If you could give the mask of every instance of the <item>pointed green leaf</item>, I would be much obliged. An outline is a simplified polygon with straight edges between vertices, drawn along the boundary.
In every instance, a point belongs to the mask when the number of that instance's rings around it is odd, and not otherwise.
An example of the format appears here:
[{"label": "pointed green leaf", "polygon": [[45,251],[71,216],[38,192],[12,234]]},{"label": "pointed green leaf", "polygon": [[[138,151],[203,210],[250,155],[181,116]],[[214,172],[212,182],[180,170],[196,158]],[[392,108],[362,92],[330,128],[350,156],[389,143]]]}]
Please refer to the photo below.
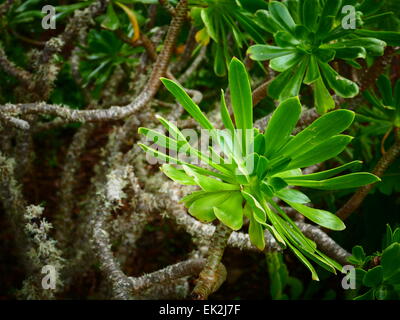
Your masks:
[{"label": "pointed green leaf", "polygon": [[310,58],[310,60],[305,78],[304,79],[304,83],[308,85],[312,84],[313,83],[318,79],[320,78],[320,76],[319,67],[316,59],[317,59],[313,54]]},{"label": "pointed green leaf", "polygon": [[299,259],[310,271],[312,275],[312,279],[318,281],[319,281],[318,275],[317,274],[314,268],[304,255],[297,249],[292,245],[289,242],[288,245],[290,248]]},{"label": "pointed green leaf", "polygon": [[229,184],[215,179],[207,176],[205,176],[196,172],[192,169],[185,165],[183,165],[183,169],[185,170],[186,174],[193,178],[196,183],[205,191],[211,192],[224,191],[233,191],[241,189],[239,185]]},{"label": "pointed green leaf", "polygon": [[325,5],[323,7],[321,15],[319,20],[319,24],[317,34],[320,38],[322,38],[331,30],[334,23],[336,17],[341,7],[342,1],[340,0],[328,0],[330,1],[325,1]]},{"label": "pointed green leaf", "polygon": [[285,188],[276,193],[277,196],[281,199],[285,201],[290,201],[290,202],[303,204],[310,203],[311,201],[306,195],[298,190],[294,189]]},{"label": "pointed green leaf", "polygon": [[294,32],[296,25],[286,6],[283,3],[275,1],[273,1],[269,3],[269,10],[273,18],[278,25],[285,30],[289,32]]},{"label": "pointed green leaf", "polygon": [[302,55],[297,52],[293,52],[293,53],[272,59],[270,62],[270,68],[274,70],[279,72],[283,72],[291,68],[299,62],[302,57]]},{"label": "pointed green leaf", "polygon": [[331,137],[340,133],[349,127],[353,121],[355,115],[354,112],[347,110],[337,110],[326,114],[319,118],[292,139],[284,146],[280,152],[281,155],[285,155],[291,157],[296,156],[299,152],[304,153],[312,149],[323,141],[328,139]]},{"label": "pointed green leaf", "polygon": [[107,29],[111,30],[115,30],[119,28],[120,22],[118,17],[115,12],[112,4],[110,3],[109,3],[106,14],[105,18],[101,24],[101,26]]},{"label": "pointed green leaf", "polygon": [[389,78],[385,75],[381,75],[378,79],[377,82],[377,86],[380,92],[383,99],[384,104],[387,106],[394,106],[394,102],[393,97],[391,82]]},{"label": "pointed green leaf", "polygon": [[161,171],[167,176],[174,181],[184,185],[196,185],[196,183],[193,178],[188,175],[182,170],[180,170],[171,165],[167,164],[165,164],[161,167]]},{"label": "pointed green leaf", "polygon": [[355,188],[377,182],[381,180],[376,176],[369,173],[361,172],[359,173],[354,173],[341,176],[325,180],[318,181],[306,180],[300,180],[291,179],[287,181],[290,185],[306,187],[315,189],[326,190],[335,190]]},{"label": "pointed green leaf", "polygon": [[336,156],[342,152],[351,141],[353,137],[345,135],[338,135],[330,138],[321,143],[305,153],[301,152],[297,155],[293,156],[292,160],[286,169],[303,168],[319,163],[321,163]]},{"label": "pointed green leaf", "polygon": [[201,191],[195,191],[189,194],[182,198],[179,202],[184,204],[186,208],[189,208],[194,201],[209,195],[211,195],[211,193],[200,190]]},{"label": "pointed green leaf", "polygon": [[316,209],[306,206],[302,204],[288,201],[284,200],[286,202],[293,208],[298,211],[310,220],[314,222],[319,225],[332,230],[340,231],[345,229],[345,226],[343,222],[340,218],[329,212],[324,210]]},{"label": "pointed green leaf", "polygon": [[319,1],[317,0],[303,0],[302,13],[301,11],[302,17],[302,24],[307,27],[310,31],[314,31],[316,27],[316,25],[319,15]]},{"label": "pointed green leaf", "polygon": [[253,112],[251,88],[249,79],[248,74],[245,67],[242,62],[235,58],[233,58],[230,64],[229,69],[229,84],[230,88],[232,105],[237,129],[253,129]]},{"label": "pointed green leaf", "polygon": [[264,225],[266,224],[266,213],[261,205],[255,197],[254,197],[249,193],[243,190],[242,189],[242,194],[245,199],[254,212],[254,217],[257,222]]},{"label": "pointed green leaf", "polygon": [[[296,68],[292,68],[284,72],[290,72],[290,76],[287,83],[286,83],[281,91],[279,96],[279,100],[281,101],[287,98],[292,97],[298,96],[301,88],[301,85],[303,81],[308,64],[308,56],[303,56],[299,62]],[[271,90],[272,82],[270,85],[269,90]]]},{"label": "pointed green leaf", "polygon": [[235,129],[228,109],[226,104],[224,92],[225,91],[221,90],[221,103],[220,107],[221,111],[221,117],[224,125],[226,129],[233,130]]},{"label": "pointed green leaf", "polygon": [[252,214],[250,216],[250,220],[249,229],[248,231],[251,243],[256,246],[259,250],[264,250],[265,246],[265,242],[264,231],[261,225],[254,218]]},{"label": "pointed green leaf", "polygon": [[293,49],[284,49],[279,47],[268,45],[254,45],[249,48],[247,52],[252,60],[261,61],[269,60],[289,54],[293,52]]},{"label": "pointed green leaf", "polygon": [[205,129],[209,129],[210,130],[214,128],[213,126],[207,118],[201,111],[199,107],[197,106],[180,85],[171,80],[165,78],[161,78],[161,80],[167,89],[167,90],[171,92],[177,100],[190,115]]},{"label": "pointed green leaf", "polygon": [[179,142],[166,136],[163,134],[151,129],[141,127],[141,128],[138,129],[138,133],[144,135],[149,140],[164,148],[176,151],[178,151],[182,145],[186,144],[186,142],[181,141]]},{"label": "pointed green leaf", "polygon": [[268,123],[265,133],[266,146],[265,147],[265,156],[268,157],[272,155],[282,147],[287,141],[295,127],[298,120],[300,116],[301,110],[301,105],[300,101],[297,96],[286,100],[281,103],[273,113]]},{"label": "pointed green leaf", "polygon": [[316,109],[319,114],[324,114],[335,107],[335,103],[331,95],[326,87],[322,78],[323,77],[319,77],[312,85],[313,85],[314,100],[314,104]]},{"label": "pointed green leaf", "polygon": [[346,170],[349,170],[360,165],[363,161],[353,161],[351,162],[343,165],[332,169],[315,173],[306,175],[294,176],[290,177],[290,176],[285,177],[285,179],[290,185],[290,181],[294,179],[295,180],[322,180],[330,178]]},{"label": "pointed green leaf", "polygon": [[324,77],[331,88],[340,96],[346,98],[352,98],[359,94],[359,89],[357,84],[339,75],[329,64],[325,63],[320,63],[321,70]]}]

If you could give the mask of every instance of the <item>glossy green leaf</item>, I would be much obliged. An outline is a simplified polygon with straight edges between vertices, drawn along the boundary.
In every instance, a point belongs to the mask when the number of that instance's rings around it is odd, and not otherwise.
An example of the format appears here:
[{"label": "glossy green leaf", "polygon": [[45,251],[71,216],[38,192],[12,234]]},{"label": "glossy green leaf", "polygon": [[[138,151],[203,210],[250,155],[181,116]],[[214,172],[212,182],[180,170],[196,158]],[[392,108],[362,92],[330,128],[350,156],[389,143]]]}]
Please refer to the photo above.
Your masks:
[{"label": "glossy green leaf", "polygon": [[306,187],[315,189],[326,190],[335,190],[355,188],[366,185],[374,183],[380,181],[380,179],[374,175],[369,173],[361,172],[359,173],[354,173],[341,176],[325,180],[317,181],[308,180],[304,180],[298,179],[299,180],[292,179],[286,180],[290,185]]},{"label": "glossy green leaf", "polygon": [[115,12],[112,4],[110,2],[109,5],[107,7],[106,17],[105,18],[101,24],[101,26],[107,29],[111,30],[115,30],[119,28],[120,22],[118,17]]},{"label": "glossy green leaf", "polygon": [[227,69],[225,56],[224,52],[224,48],[220,45],[216,43],[213,44],[214,54],[214,63],[213,68],[216,75],[220,77],[224,77],[226,75],[226,71]]},{"label": "glossy green leaf", "polygon": [[317,0],[303,0],[302,3],[303,3],[302,10],[301,15],[302,13],[302,24],[308,28],[309,30],[313,31],[315,30],[319,14],[319,1]]},{"label": "glossy green leaf", "polygon": [[394,243],[385,249],[382,255],[381,264],[383,268],[383,275],[385,279],[388,279],[395,275],[395,274],[400,272],[400,243]]},{"label": "glossy green leaf", "polygon": [[186,138],[185,137],[176,125],[159,115],[156,115],[156,117],[161,123],[168,131],[170,136],[175,140],[182,142],[186,144],[187,142]]},{"label": "glossy green leaf", "polygon": [[229,184],[204,175],[198,173],[189,167],[185,165],[183,165],[183,169],[185,170],[186,174],[193,178],[196,183],[205,191],[211,192],[224,191],[233,191],[238,190],[240,189],[239,185]]},{"label": "glossy green leaf", "polygon": [[318,172],[312,174],[288,177],[285,178],[286,181],[290,183],[291,179],[298,180],[322,180],[330,178],[346,170],[349,170],[361,165],[362,161],[353,161],[351,162],[343,165],[329,170]]},{"label": "glossy green leaf", "polygon": [[334,23],[336,17],[341,7],[342,1],[340,0],[331,0],[323,2],[326,4],[323,7],[321,15],[319,20],[319,24],[317,32],[317,35],[321,38],[322,38],[331,30]]},{"label": "glossy green leaf", "polygon": [[167,176],[174,181],[184,185],[196,185],[196,183],[193,178],[188,175],[182,170],[180,170],[171,165],[167,164],[165,164],[161,167],[161,171]]},{"label": "glossy green leaf", "polygon": [[266,213],[261,205],[255,197],[254,197],[249,193],[243,190],[242,189],[242,194],[245,199],[250,207],[251,207],[254,213],[254,217],[257,222],[257,223],[265,225],[266,223]]},{"label": "glossy green leaf", "polygon": [[294,48],[292,49],[294,53],[299,53],[299,52],[295,47],[300,44],[300,41],[299,41],[297,36],[295,36],[288,32],[284,31],[280,31],[275,34],[274,35],[275,42],[278,47],[285,48]]},{"label": "glossy green leaf", "polygon": [[321,75],[320,74],[319,67],[317,61],[317,59],[313,54],[310,58],[308,68],[304,80],[303,80],[305,84],[309,85],[313,83],[318,79],[319,79]]},{"label": "glossy green leaf", "polygon": [[211,13],[211,11],[206,9],[202,9],[204,10],[201,10],[201,18],[206,28],[208,33],[214,41],[218,43],[219,38],[218,40],[217,32],[215,29],[213,19]]},{"label": "glossy green leaf", "polygon": [[141,127],[141,128],[138,129],[138,133],[144,135],[149,140],[164,148],[176,151],[178,151],[182,145],[186,143],[182,141],[180,142],[177,141],[168,137],[163,134],[151,129]]},{"label": "glossy green leaf", "polygon": [[216,193],[211,193],[194,201],[190,206],[188,212],[193,216],[201,221],[205,222],[209,222],[215,220],[216,216],[215,216],[213,208],[219,205],[223,202],[230,196],[230,192],[218,192]]},{"label": "glossy green leaf", "polygon": [[233,230],[238,230],[242,228],[243,222],[243,207],[242,209],[243,198],[240,192],[232,192],[228,198],[223,202],[214,208],[214,214],[220,221]]},{"label": "glossy green leaf", "polygon": [[220,107],[221,113],[221,117],[224,125],[226,129],[233,130],[235,129],[234,125],[230,116],[230,114],[226,104],[224,92],[222,89],[221,94],[221,103]]},{"label": "glossy green leaf", "polygon": [[[343,46],[350,47],[361,47],[365,48],[365,49],[369,55],[376,56],[381,56],[383,55],[386,44],[385,42],[380,40],[373,37],[369,38],[365,37],[361,38],[359,38],[347,39],[337,44],[341,47]],[[357,32],[359,31],[354,31]],[[335,45],[330,45],[333,46]]]},{"label": "glossy green leaf", "polygon": [[299,153],[299,152],[304,153],[312,149],[323,141],[328,139],[331,137],[340,133],[349,127],[353,121],[354,117],[354,112],[347,110],[337,110],[326,114],[319,118],[288,142],[281,150],[280,154],[292,157]]},{"label": "glossy green leaf", "polygon": [[290,80],[293,74],[292,70],[288,70],[280,74],[272,80],[268,88],[268,93],[271,97],[275,99],[279,99],[281,94],[283,90]]},{"label": "glossy green leaf", "polygon": [[306,206],[302,204],[288,201],[284,200],[286,202],[293,208],[298,211],[310,220],[319,225],[332,230],[340,231],[345,229],[345,226],[343,222],[340,218],[329,212],[324,210],[316,209]]},{"label": "glossy green leaf", "polygon": [[294,189],[285,188],[276,193],[277,196],[281,199],[285,201],[290,201],[290,202],[303,204],[310,203],[311,201],[306,195],[298,190]]},{"label": "glossy green leaf", "polygon": [[186,208],[189,208],[190,206],[194,201],[209,195],[211,195],[211,193],[203,191],[204,190],[198,190],[200,191],[195,191],[189,194],[182,198],[179,202],[184,204]]},{"label": "glossy green leaf", "polygon": [[355,97],[359,93],[359,89],[357,85],[353,82],[343,77],[336,72],[329,64],[325,63],[320,63],[321,71],[325,79],[329,85],[336,93],[342,97],[346,98],[350,98]]},{"label": "glossy green leaf", "polygon": [[298,52],[293,52],[293,53],[272,59],[270,62],[270,67],[274,70],[279,72],[283,72],[291,68],[297,64],[299,64],[298,63],[302,57]]},{"label": "glossy green leaf", "polygon": [[305,153],[299,152],[299,154],[293,156],[292,161],[288,166],[287,169],[302,168],[310,166],[319,163],[321,163],[336,156],[342,152],[351,141],[354,138],[346,135],[338,135],[330,138],[321,143]]},{"label": "glossy green leaf", "polygon": [[379,90],[383,99],[384,104],[387,106],[394,106],[394,102],[392,90],[391,82],[389,78],[385,75],[381,75],[378,79],[376,83]]},{"label": "glossy green leaf", "polygon": [[207,118],[201,111],[199,107],[197,106],[180,85],[171,80],[165,78],[161,78],[161,80],[167,89],[167,90],[171,92],[177,100],[190,115],[205,129],[209,129],[209,130],[214,128],[213,126]]},{"label": "glossy green leaf", "polygon": [[359,29],[355,30],[355,33],[361,36],[369,37],[373,38],[377,38],[386,43],[390,46],[400,46],[400,32],[394,31],[369,30],[362,29]]},{"label": "glossy green leaf", "polygon": [[272,187],[275,192],[278,192],[283,189],[287,187],[288,185],[285,181],[285,180],[279,177],[273,177],[269,179],[269,183],[271,187]]},{"label": "glossy green leaf", "polygon": [[312,275],[312,279],[318,281],[319,281],[319,279],[314,267],[311,264],[303,254],[297,249],[292,245],[288,243],[288,245],[293,252],[299,259],[310,271]]},{"label": "glossy green leaf", "polygon": [[250,218],[249,230],[248,231],[250,240],[252,244],[256,246],[259,250],[264,250],[265,246],[265,242],[264,231],[261,224],[258,223],[253,216],[252,214]]},{"label": "glossy green leaf", "polygon": [[234,114],[237,129],[253,129],[253,115],[252,96],[250,83],[249,79],[248,74],[245,67],[242,62],[235,58],[233,58],[230,64],[229,69],[229,82],[231,97],[232,106]]},{"label": "glossy green leaf", "polygon": [[377,266],[367,271],[363,279],[363,284],[368,287],[375,287],[382,283],[383,277],[383,270],[382,266]]},{"label": "glossy green leaf", "polygon": [[[298,96],[300,91],[301,87],[308,64],[308,57],[304,57],[298,62],[297,68],[293,68],[286,71],[286,72],[290,72],[288,81],[280,91],[279,100],[281,101],[286,99],[292,97]],[[269,89],[271,93],[272,82]]]},{"label": "glossy green leaf", "polygon": [[325,85],[323,80],[320,76],[313,84],[314,102],[314,104],[316,109],[319,114],[324,114],[335,107],[335,103],[333,99]]},{"label": "glossy green leaf", "polygon": [[283,3],[275,1],[273,1],[269,3],[269,11],[271,14],[274,20],[280,27],[289,32],[294,32],[295,27],[296,25],[286,6]]},{"label": "glossy green leaf", "polygon": [[279,26],[272,17],[271,13],[269,11],[265,10],[258,10],[256,13],[256,19],[257,17],[256,23],[262,28],[268,32],[273,34],[274,33],[281,28]]},{"label": "glossy green leaf", "polygon": [[265,139],[266,143],[265,150],[265,156],[268,157],[272,155],[282,147],[287,141],[295,127],[301,113],[301,105],[300,101],[297,96],[286,100],[281,103],[273,113],[265,131]]},{"label": "glossy green leaf", "polygon": [[283,56],[289,54],[293,52],[293,49],[284,49],[279,47],[268,45],[254,45],[249,48],[247,52],[252,60],[259,61],[263,61],[272,59]]}]

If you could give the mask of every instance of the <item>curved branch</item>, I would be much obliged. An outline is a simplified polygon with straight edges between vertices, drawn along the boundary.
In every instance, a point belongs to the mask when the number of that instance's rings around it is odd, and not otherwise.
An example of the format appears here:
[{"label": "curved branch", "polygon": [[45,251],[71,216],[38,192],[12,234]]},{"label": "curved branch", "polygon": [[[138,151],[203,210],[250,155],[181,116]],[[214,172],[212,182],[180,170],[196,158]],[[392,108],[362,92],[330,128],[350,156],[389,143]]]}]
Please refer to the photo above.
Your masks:
[{"label": "curved branch", "polygon": [[4,113],[23,114],[44,114],[55,115],[71,122],[85,122],[106,121],[122,119],[139,111],[156,95],[161,83],[159,78],[165,75],[168,65],[170,59],[180,30],[187,13],[187,0],[181,0],[176,9],[176,14],[172,20],[165,40],[163,49],[158,56],[147,84],[146,86],[135,100],[126,106],[114,106],[108,109],[84,110],[74,110],[56,105],[50,105],[43,102],[30,104],[15,104],[17,105],[7,104],[4,106],[0,106],[0,110]]},{"label": "curved branch", "polygon": [[[358,209],[375,184],[370,184],[359,188],[356,192],[337,212],[337,216],[343,220],[347,219],[354,211]],[[381,178],[385,172],[388,168],[396,159],[400,154],[400,136],[399,132],[396,132],[396,140],[394,144],[382,157],[378,162],[374,169],[372,173]]]}]

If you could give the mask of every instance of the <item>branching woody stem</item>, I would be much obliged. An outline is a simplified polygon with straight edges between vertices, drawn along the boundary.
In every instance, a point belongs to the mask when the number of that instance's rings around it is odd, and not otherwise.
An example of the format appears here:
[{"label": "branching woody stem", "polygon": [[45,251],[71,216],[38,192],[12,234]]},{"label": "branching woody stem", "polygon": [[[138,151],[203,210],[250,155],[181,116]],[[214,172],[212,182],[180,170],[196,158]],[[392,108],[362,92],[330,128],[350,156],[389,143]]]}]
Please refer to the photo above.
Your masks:
[{"label": "branching woody stem", "polygon": [[66,107],[61,107],[57,105],[51,105],[44,103],[18,104],[15,105],[9,104],[0,107],[1,112],[21,115],[26,114],[42,114],[55,115],[71,122],[85,122],[106,121],[122,119],[139,111],[148,104],[158,91],[161,83],[159,78],[165,75],[168,65],[171,56],[180,30],[187,13],[187,0],[181,0],[176,8],[176,14],[173,18],[164,42],[163,49],[158,56],[157,60],[153,66],[152,72],[146,86],[135,100],[126,106],[114,106],[104,110],[73,110]]},{"label": "branching woody stem", "polygon": [[206,265],[200,274],[192,294],[193,298],[199,300],[203,300],[207,299],[209,295],[218,290],[226,278],[226,268],[221,264],[221,260],[230,235],[233,231],[231,229],[221,223],[219,223],[216,228],[210,243]]},{"label": "branching woody stem", "polygon": [[176,14],[176,11],[174,7],[170,4],[168,0],[159,0],[159,3],[173,16],[177,15]]},{"label": "branching woody stem", "polygon": [[[357,210],[364,200],[365,198],[372,189],[375,184],[371,184],[359,188],[353,196],[341,207],[337,213],[337,216],[344,220],[348,218],[353,212]],[[392,146],[381,158],[378,162],[372,173],[381,178],[385,172],[388,168],[396,159],[400,154],[400,135],[397,129],[396,136],[396,141]]]}]

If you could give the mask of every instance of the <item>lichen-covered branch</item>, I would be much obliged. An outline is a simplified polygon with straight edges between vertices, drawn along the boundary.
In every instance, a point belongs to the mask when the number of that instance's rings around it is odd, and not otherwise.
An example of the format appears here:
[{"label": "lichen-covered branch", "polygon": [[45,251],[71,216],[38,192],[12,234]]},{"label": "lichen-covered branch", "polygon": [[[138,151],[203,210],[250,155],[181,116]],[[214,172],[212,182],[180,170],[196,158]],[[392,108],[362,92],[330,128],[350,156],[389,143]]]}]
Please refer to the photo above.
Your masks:
[{"label": "lichen-covered branch", "polygon": [[208,251],[206,264],[200,274],[195,287],[192,293],[192,297],[197,300],[203,300],[207,299],[209,295],[218,290],[226,278],[226,270],[221,261],[223,254],[232,230],[221,223],[216,226],[216,227],[210,242]]},{"label": "lichen-covered branch", "polygon": [[206,261],[203,259],[190,259],[188,260],[171,265],[163,269],[136,278],[130,277],[132,284],[132,290],[137,293],[141,291],[149,288],[157,284],[158,285],[172,281],[181,278],[189,276],[197,275],[203,268]]},{"label": "lichen-covered branch", "polygon": [[187,12],[187,0],[181,0],[176,8],[176,14],[172,20],[165,39],[163,49],[158,56],[157,60],[153,66],[152,72],[146,86],[138,96],[129,104],[123,107],[115,106],[102,110],[75,110],[57,105],[50,105],[45,103],[11,104],[7,104],[4,106],[0,106],[0,112],[20,115],[27,114],[44,114],[58,116],[70,122],[85,122],[106,121],[122,119],[139,111],[150,102],[157,92],[160,86],[160,82],[159,78],[163,76],[167,70],[168,64],[174,48],[175,43]]},{"label": "lichen-covered branch", "polygon": [[316,242],[318,249],[333,259],[344,265],[348,263],[347,259],[351,254],[344,249],[339,245],[323,231],[318,227],[308,224],[301,222],[296,222],[297,225],[304,234],[309,238]]}]

